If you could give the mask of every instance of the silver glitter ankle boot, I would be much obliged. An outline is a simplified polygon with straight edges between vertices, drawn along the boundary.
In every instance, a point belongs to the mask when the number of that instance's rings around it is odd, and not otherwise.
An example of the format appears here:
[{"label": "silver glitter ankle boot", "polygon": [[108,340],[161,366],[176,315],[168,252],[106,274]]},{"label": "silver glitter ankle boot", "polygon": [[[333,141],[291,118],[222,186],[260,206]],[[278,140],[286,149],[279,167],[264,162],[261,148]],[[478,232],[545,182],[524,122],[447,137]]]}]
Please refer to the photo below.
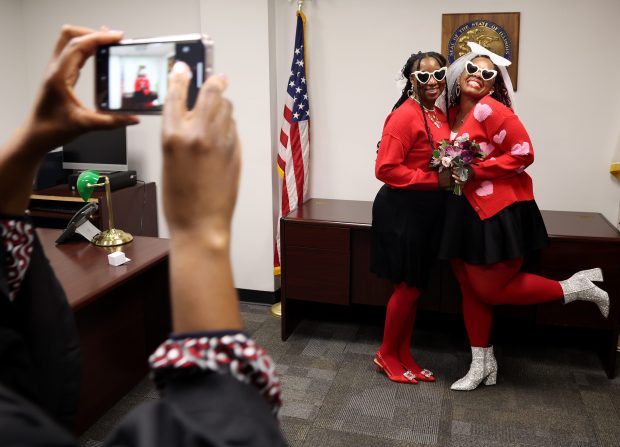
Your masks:
[{"label": "silver glitter ankle boot", "polygon": [[487,376],[484,380],[484,385],[490,386],[491,385],[496,385],[498,368],[497,362],[494,356],[493,345],[486,349],[485,358],[485,372]]},{"label": "silver glitter ankle boot", "polygon": [[[488,379],[490,383],[488,385],[494,384],[496,379],[497,367],[491,348],[471,347],[472,353],[472,361],[468,373],[462,378],[452,384],[451,390],[467,391],[475,389],[480,383]],[[492,377],[486,369],[485,364],[486,354],[490,348],[492,360],[495,366]]]},{"label": "silver glitter ankle boot", "polygon": [[592,269],[575,273],[571,278],[559,282],[564,294],[564,300],[565,304],[569,303],[576,300],[589,301],[595,303],[598,307],[603,316],[607,318],[609,314],[609,297],[607,292],[597,287],[592,281],[602,281],[602,274],[600,269]]},{"label": "silver glitter ankle boot", "polygon": [[592,269],[579,271],[575,274],[580,276],[585,277],[591,281],[596,281],[601,282],[603,281],[603,277],[602,270],[599,268],[594,268]]}]

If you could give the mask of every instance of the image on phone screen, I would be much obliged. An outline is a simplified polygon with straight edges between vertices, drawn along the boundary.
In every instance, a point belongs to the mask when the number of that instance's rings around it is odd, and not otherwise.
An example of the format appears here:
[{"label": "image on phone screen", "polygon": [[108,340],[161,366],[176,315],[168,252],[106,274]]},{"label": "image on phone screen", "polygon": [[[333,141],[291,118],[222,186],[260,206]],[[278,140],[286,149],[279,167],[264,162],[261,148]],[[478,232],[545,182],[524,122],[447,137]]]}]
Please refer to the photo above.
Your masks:
[{"label": "image on phone screen", "polygon": [[108,82],[109,102],[109,110],[161,110],[166,93],[168,74],[175,61],[175,43],[152,43],[141,45],[113,46],[109,48]]},{"label": "image on phone screen", "polygon": [[187,98],[188,108],[192,108],[200,87],[212,69],[212,42],[208,38],[202,39],[197,34],[197,38],[190,40],[164,40],[145,42],[131,42],[99,47],[97,51],[96,66],[96,95],[97,105],[100,110],[149,114],[154,113],[161,113],[167,93],[168,74],[176,61],[183,61],[190,67],[192,78],[188,87]]}]

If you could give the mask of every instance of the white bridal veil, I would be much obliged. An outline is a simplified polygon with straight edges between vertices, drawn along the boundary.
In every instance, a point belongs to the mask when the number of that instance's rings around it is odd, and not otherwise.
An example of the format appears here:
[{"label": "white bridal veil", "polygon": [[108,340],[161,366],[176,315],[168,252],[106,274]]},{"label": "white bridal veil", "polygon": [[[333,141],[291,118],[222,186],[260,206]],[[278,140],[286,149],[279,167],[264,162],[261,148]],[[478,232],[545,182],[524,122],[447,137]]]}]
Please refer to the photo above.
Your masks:
[{"label": "white bridal veil", "polygon": [[511,66],[511,61],[492,52],[477,43],[471,42],[466,43],[470,47],[471,52],[464,55],[457,59],[449,66],[446,78],[446,89],[436,101],[436,105],[445,113],[445,95],[448,90],[450,94],[450,103],[452,103],[456,96],[456,84],[460,76],[465,69],[467,61],[471,60],[478,56],[488,56],[494,64],[498,67],[506,86],[513,110],[515,109],[514,91],[513,86],[506,67]]}]

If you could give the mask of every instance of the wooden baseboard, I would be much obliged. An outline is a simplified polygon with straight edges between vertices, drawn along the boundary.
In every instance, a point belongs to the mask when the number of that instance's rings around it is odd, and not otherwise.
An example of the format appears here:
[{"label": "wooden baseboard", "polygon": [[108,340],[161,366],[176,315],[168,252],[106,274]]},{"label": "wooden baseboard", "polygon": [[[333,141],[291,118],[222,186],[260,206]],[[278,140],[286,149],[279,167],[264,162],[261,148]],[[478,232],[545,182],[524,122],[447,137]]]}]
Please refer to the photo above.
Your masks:
[{"label": "wooden baseboard", "polygon": [[274,292],[261,291],[248,289],[237,289],[240,301],[243,302],[260,304],[271,305],[279,301],[280,299],[280,288]]}]

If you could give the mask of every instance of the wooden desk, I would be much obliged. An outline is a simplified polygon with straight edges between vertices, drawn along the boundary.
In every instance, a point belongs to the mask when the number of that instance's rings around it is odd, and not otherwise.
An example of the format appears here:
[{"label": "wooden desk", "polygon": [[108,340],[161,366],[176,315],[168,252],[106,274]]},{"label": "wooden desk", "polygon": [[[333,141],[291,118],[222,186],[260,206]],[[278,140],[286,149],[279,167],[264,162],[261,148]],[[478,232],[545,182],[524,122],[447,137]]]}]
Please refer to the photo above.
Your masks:
[{"label": "wooden desk", "polygon": [[123,266],[113,267],[108,265],[106,249],[93,246],[85,241],[57,245],[53,242],[61,234],[59,230],[40,228],[37,232],[50,263],[66,293],[68,301],[74,311],[80,338],[82,370],[77,428],[78,433],[82,433],[137,384],[148,372],[147,357],[167,336],[170,330],[170,320],[168,274],[168,240],[138,236],[129,244],[120,247],[131,261]]},{"label": "wooden desk", "polygon": [[[319,199],[311,199],[298,209],[281,220],[282,274],[281,298],[282,304],[282,339],[286,340],[304,314],[304,302],[319,302],[346,306],[356,304],[385,306],[393,289],[390,283],[375,276],[369,271],[370,249],[370,233],[372,218],[372,202]],[[559,302],[535,306],[501,306],[498,311],[516,313],[537,323],[596,329],[602,330],[601,354],[608,376],[615,376],[615,356],[618,338],[618,325],[620,321],[620,234],[601,214],[554,211],[541,211],[552,243],[543,251],[533,268],[542,275],[557,280],[566,279],[576,271],[599,266],[603,269],[605,280],[602,286],[609,294],[612,302],[609,319],[604,319],[592,303],[576,302],[566,306]],[[447,263],[438,263],[433,273],[430,286],[421,299],[420,308],[447,313],[459,313],[461,308],[459,287]]]}]

